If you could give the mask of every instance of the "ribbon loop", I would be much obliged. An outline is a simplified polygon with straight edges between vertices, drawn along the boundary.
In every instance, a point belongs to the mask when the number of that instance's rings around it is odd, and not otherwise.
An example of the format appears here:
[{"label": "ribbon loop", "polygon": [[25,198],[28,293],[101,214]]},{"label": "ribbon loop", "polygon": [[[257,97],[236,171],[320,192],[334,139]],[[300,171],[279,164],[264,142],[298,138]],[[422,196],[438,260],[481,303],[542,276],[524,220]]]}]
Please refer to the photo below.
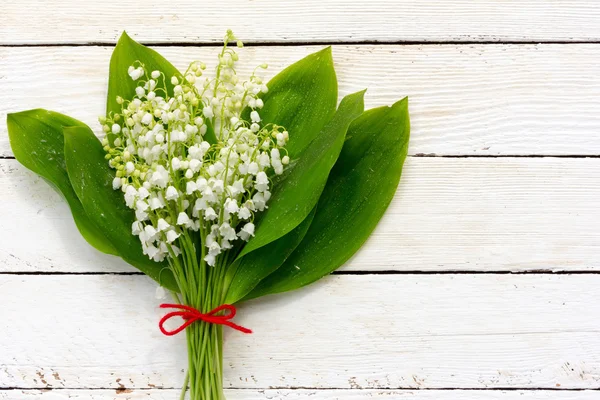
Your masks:
[{"label": "ribbon loop", "polygon": [[[252,330],[246,328],[229,321],[236,316],[236,310],[235,306],[228,304],[224,304],[216,308],[205,314],[194,308],[189,306],[177,304],[161,304],[160,307],[163,308],[177,309],[182,311],[172,311],[166,314],[159,322],[159,328],[164,335],[171,336],[178,334],[196,321],[203,321],[208,323],[224,325],[244,333],[252,333]],[[165,322],[174,317],[180,317],[185,321],[177,328],[170,331],[166,330],[164,326]],[[216,315],[222,311],[226,312],[222,315]]]}]

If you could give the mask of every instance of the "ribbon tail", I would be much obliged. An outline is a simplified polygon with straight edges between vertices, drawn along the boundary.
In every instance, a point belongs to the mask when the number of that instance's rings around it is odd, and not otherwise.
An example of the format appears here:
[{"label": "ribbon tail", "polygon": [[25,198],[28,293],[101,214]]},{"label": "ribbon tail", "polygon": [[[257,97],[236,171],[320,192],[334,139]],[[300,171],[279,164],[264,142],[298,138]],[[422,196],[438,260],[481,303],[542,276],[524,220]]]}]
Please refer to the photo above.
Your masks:
[{"label": "ribbon tail", "polygon": [[231,328],[246,334],[250,334],[254,332],[252,330],[239,325],[229,321],[223,322],[224,325],[226,325]]}]

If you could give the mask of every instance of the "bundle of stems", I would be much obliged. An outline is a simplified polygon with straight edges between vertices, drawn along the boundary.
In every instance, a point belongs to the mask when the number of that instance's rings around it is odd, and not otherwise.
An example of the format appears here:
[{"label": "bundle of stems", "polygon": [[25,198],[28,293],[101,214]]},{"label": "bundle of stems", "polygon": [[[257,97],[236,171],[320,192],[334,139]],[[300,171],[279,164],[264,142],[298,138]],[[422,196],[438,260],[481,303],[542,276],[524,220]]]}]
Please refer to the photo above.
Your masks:
[{"label": "bundle of stems", "polygon": [[[172,292],[172,296],[180,303],[190,306],[205,314],[224,304],[226,291],[225,282],[225,272],[233,255],[230,251],[217,258],[216,266],[212,267],[208,266],[204,260],[205,251],[199,240],[199,235],[193,235],[185,233],[182,240],[181,253],[182,257],[173,257],[169,258],[170,265],[180,289],[180,293]],[[186,327],[186,336],[188,356],[188,367],[185,378],[180,399],[184,399],[189,388],[190,398],[195,400],[206,399],[220,400],[225,399],[223,391],[223,326],[202,321],[198,321]],[[200,258],[196,251],[197,247],[201,249]],[[197,236],[195,242],[193,236]]]}]

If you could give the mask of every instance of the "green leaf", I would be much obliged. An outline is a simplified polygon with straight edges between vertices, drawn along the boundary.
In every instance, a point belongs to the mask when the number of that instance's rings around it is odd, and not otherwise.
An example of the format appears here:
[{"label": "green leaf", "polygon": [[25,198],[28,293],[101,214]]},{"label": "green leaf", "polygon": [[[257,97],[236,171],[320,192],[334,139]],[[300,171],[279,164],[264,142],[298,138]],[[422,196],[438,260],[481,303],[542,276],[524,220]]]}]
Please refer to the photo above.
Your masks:
[{"label": "green leaf", "polygon": [[315,206],[327,181],[327,178],[339,155],[350,123],[364,111],[364,90],[347,96],[342,101],[334,116],[286,174],[285,180],[278,182],[274,186],[268,209],[263,212],[257,222],[255,235],[243,249],[238,259],[253,251],[274,241],[288,233],[301,223]]},{"label": "green leaf", "polygon": [[229,287],[225,303],[230,304],[236,303],[244,297],[265,278],[282,265],[285,260],[301,242],[307,232],[315,213],[316,209],[312,209],[314,210],[306,217],[304,221],[293,230],[284,236],[253,252],[230,266],[227,272],[225,287]]},{"label": "green leaf", "polygon": [[114,174],[105,158],[105,153],[100,142],[93,134],[89,127],[64,127],[65,145],[65,156],[67,169],[72,186],[88,215],[115,247],[124,260],[136,267],[168,289],[177,292],[177,286],[171,271],[166,263],[158,263],[151,260],[142,253],[142,249],[139,239],[131,234],[131,227],[135,219],[134,211],[126,207],[122,192],[113,190],[112,185]]},{"label": "green leaf", "polygon": [[314,53],[291,65],[278,74],[267,84],[269,92],[262,96],[265,105],[259,112],[263,124],[272,123],[285,127],[289,133],[289,140],[286,146],[290,158],[297,158],[317,135],[334,114],[337,102],[337,81],[334,69],[331,48],[328,47],[318,52]]},{"label": "green leaf", "polygon": [[214,128],[210,119],[206,118],[204,120],[207,127],[207,130],[203,137],[203,139],[209,143],[209,144],[213,145],[218,143],[218,141],[215,134]]},{"label": "green leaf", "polygon": [[77,228],[88,243],[103,253],[117,255],[117,251],[102,233],[100,229],[89,219],[72,187],[67,173],[64,155],[64,149],[63,126],[86,126],[82,122],[59,113],[40,109],[35,109],[7,115],[8,132],[12,149],[17,160],[27,168],[41,176],[55,189],[63,196],[69,205]]},{"label": "green leaf", "polygon": [[329,179],[317,206],[317,211],[309,230],[301,243],[280,268],[260,283],[245,299],[254,298],[273,293],[283,292],[299,288],[315,281],[338,268],[362,246],[379,221],[395,194],[408,148],[409,131],[408,100],[405,98],[392,106],[369,110],[353,122],[348,131],[347,138],[339,158],[330,175]]},{"label": "green leaf", "polygon": [[107,115],[111,112],[116,113],[121,113],[121,105],[117,103],[116,98],[120,96],[125,99],[131,100],[135,93],[135,89],[138,85],[138,81],[133,81],[128,74],[128,68],[138,61],[144,64],[145,69],[148,74],[155,70],[159,70],[165,74],[167,90],[171,96],[172,94],[173,86],[170,81],[172,76],[181,76],[177,69],[168,61],[157,52],[145,46],[138,43],[129,37],[126,32],[123,32],[111,56],[109,76],[107,106]]}]

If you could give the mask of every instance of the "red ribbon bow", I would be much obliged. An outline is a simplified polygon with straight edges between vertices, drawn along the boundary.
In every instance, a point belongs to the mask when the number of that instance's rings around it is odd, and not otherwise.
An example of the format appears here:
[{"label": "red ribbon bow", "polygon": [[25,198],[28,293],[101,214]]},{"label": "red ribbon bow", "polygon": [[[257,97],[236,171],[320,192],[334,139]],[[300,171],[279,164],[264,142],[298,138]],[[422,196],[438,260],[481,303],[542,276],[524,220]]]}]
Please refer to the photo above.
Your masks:
[{"label": "red ribbon bow", "polygon": [[[164,335],[171,336],[179,333],[196,321],[203,321],[209,323],[225,325],[239,331],[248,334],[253,331],[229,321],[236,315],[236,309],[233,305],[227,304],[222,305],[205,314],[192,307],[178,304],[161,304],[160,308],[170,308],[179,309],[183,311],[173,311],[165,315],[159,322],[159,328]],[[174,330],[168,332],[164,327],[164,323],[169,319],[178,316],[183,318],[185,322],[180,326]],[[215,315],[222,311],[229,311],[223,315]]]}]

